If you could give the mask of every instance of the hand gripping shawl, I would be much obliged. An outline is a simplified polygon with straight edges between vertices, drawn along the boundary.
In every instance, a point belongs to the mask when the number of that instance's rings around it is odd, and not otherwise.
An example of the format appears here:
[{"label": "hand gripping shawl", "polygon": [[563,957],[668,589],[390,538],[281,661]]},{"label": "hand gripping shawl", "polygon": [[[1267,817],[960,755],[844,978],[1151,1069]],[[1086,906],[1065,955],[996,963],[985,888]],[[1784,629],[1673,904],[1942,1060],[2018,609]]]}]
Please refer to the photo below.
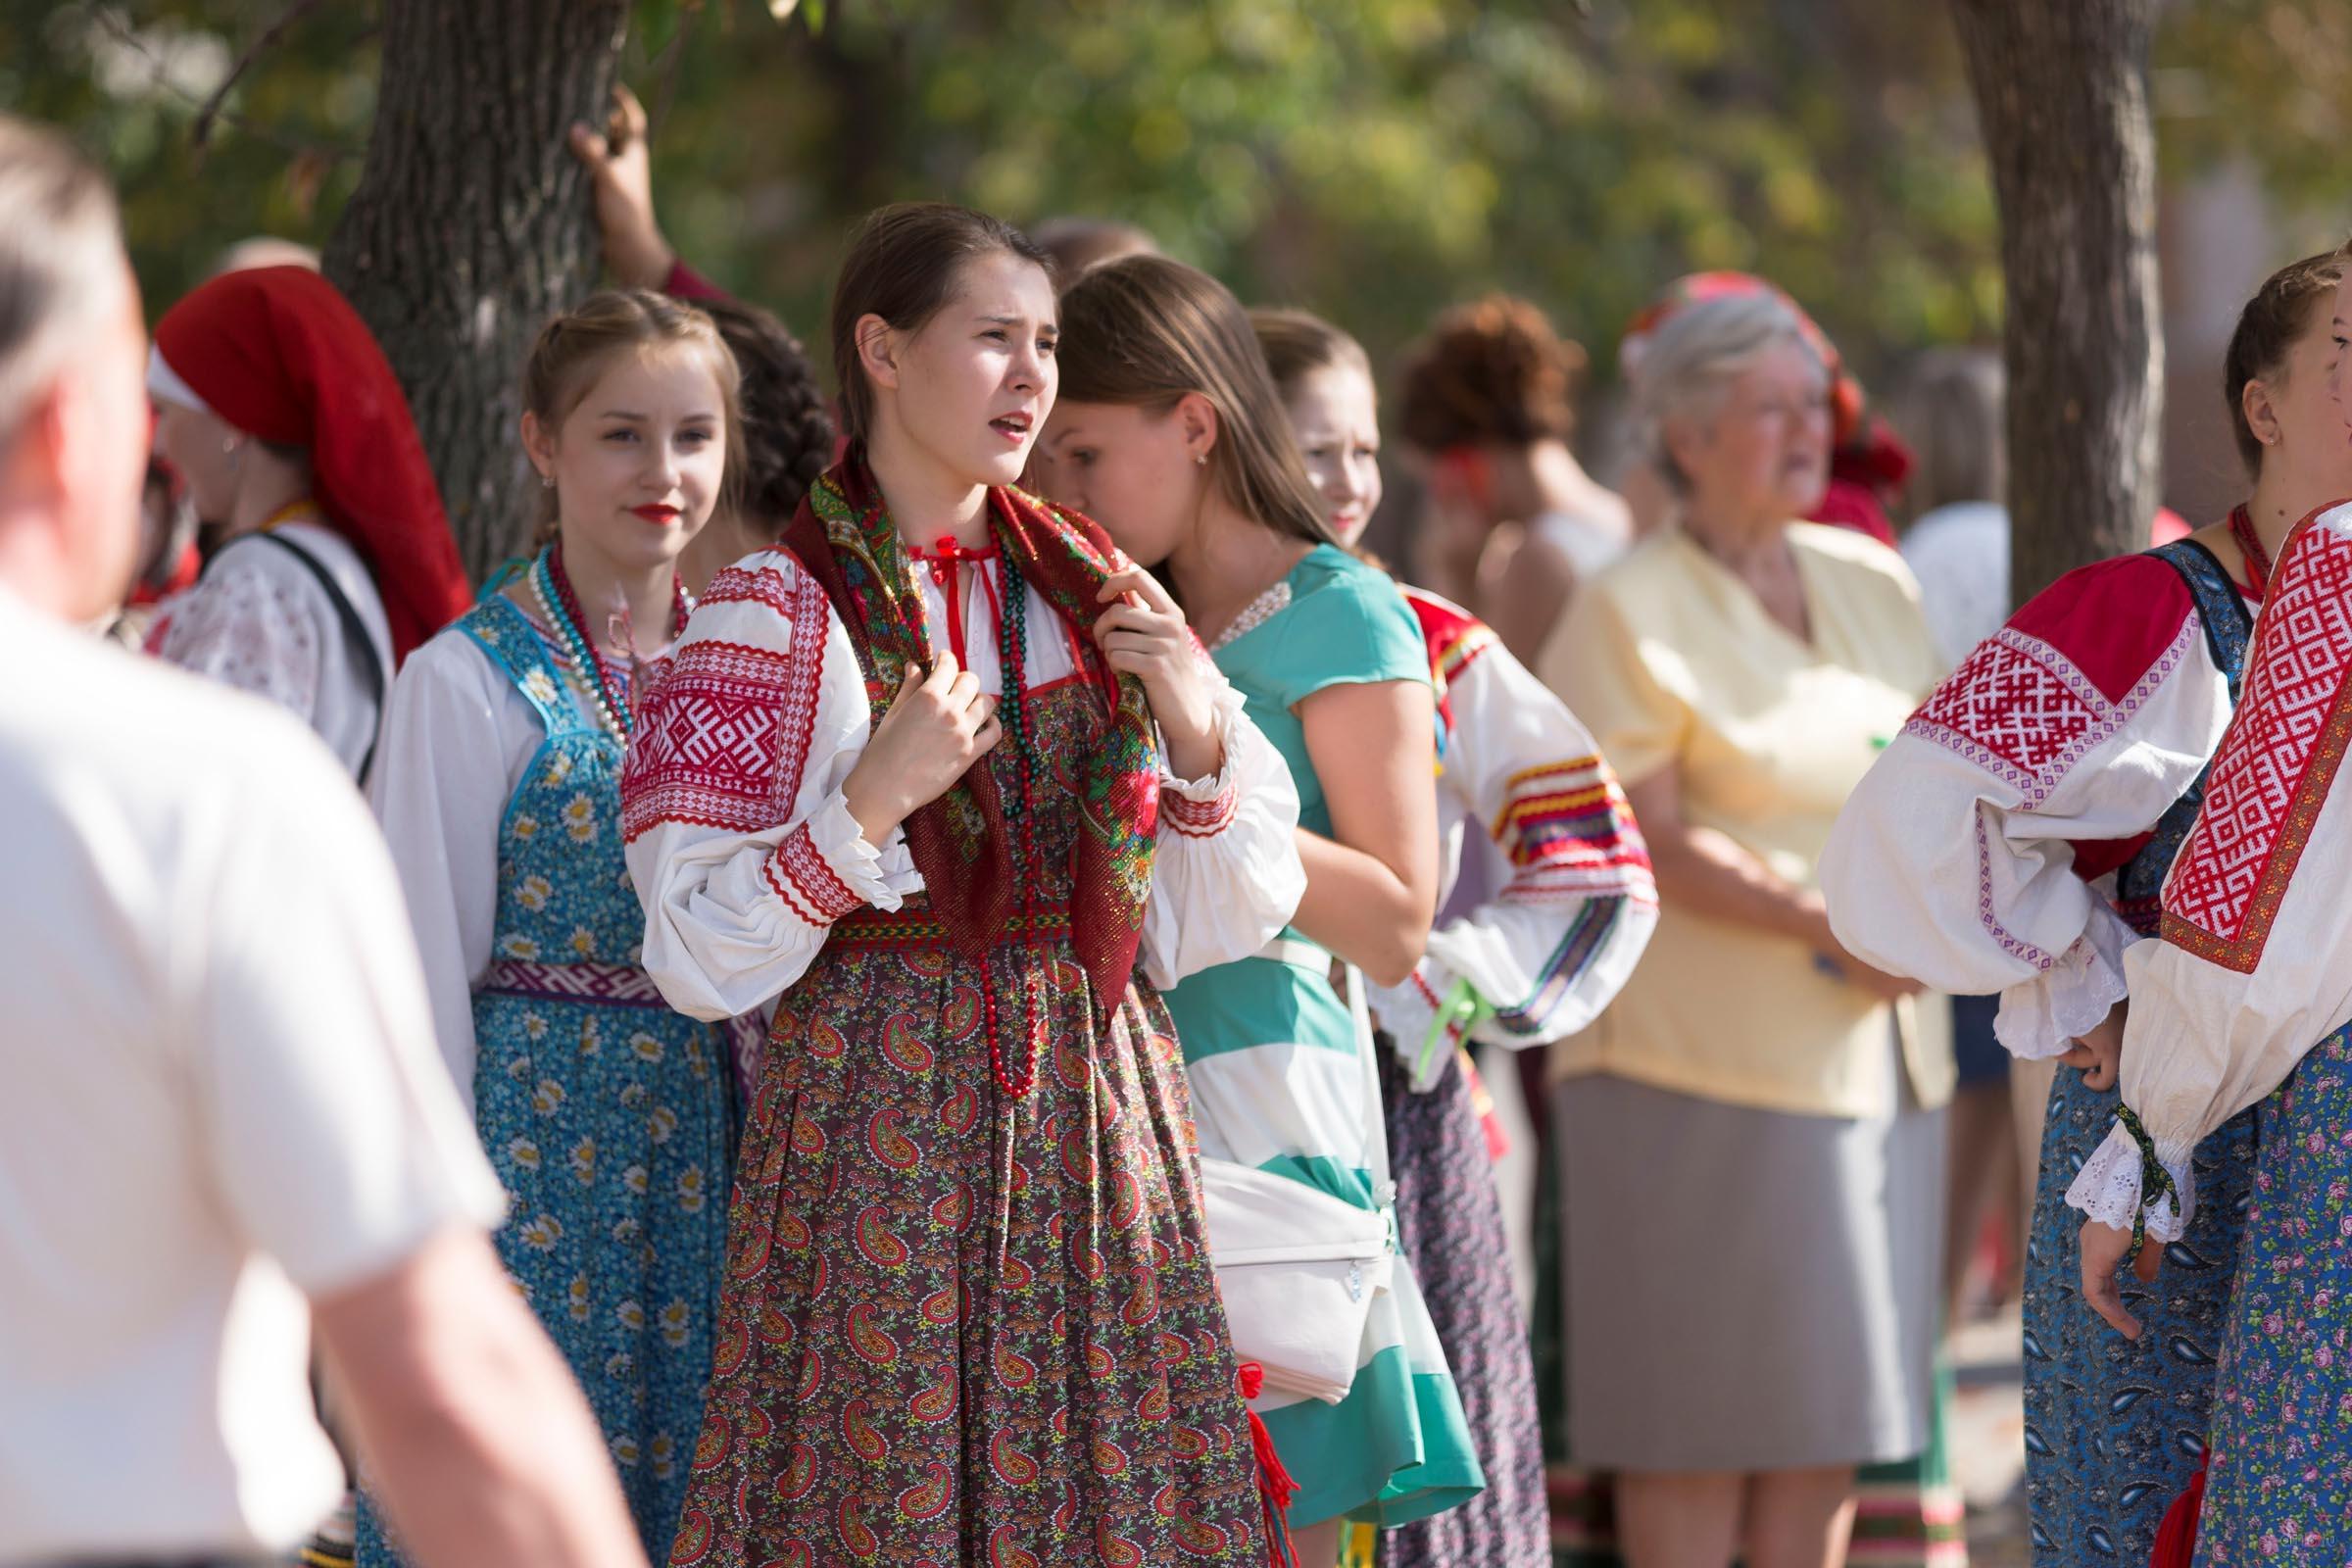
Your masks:
[{"label": "hand gripping shawl", "polygon": [[[1131,981],[1142,933],[1156,831],[1159,765],[1155,729],[1141,680],[1111,671],[1083,633],[1104,609],[1097,597],[1105,579],[1128,563],[1096,522],[1006,486],[989,490],[990,528],[1007,575],[1004,598],[1012,596],[1014,574],[1037,588],[1054,610],[1081,630],[1080,654],[1104,695],[1106,720],[1077,767],[1083,815],[1073,869],[1072,944],[1101,1007],[1114,1006]],[[824,588],[859,658],[873,721],[880,724],[911,662],[930,667],[933,658],[919,594],[898,532],[860,452],[854,451],[812,486],[783,537],[786,545]],[[983,759],[938,799],[916,809],[903,825],[909,853],[955,950],[977,960],[993,947],[1028,892],[995,774]]]}]

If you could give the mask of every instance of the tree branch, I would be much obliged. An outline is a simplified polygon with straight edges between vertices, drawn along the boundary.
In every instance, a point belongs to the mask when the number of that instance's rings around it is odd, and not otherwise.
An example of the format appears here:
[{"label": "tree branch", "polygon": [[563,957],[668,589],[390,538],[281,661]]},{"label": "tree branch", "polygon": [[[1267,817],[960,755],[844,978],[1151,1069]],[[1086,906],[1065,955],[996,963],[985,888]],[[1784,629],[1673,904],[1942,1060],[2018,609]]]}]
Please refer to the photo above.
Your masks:
[{"label": "tree branch", "polygon": [[236,61],[222,80],[201,107],[192,125],[191,138],[193,146],[200,150],[207,146],[214,123],[220,115],[226,96],[244,74],[289,27],[318,6],[319,0],[294,0],[288,9],[259,34]]}]

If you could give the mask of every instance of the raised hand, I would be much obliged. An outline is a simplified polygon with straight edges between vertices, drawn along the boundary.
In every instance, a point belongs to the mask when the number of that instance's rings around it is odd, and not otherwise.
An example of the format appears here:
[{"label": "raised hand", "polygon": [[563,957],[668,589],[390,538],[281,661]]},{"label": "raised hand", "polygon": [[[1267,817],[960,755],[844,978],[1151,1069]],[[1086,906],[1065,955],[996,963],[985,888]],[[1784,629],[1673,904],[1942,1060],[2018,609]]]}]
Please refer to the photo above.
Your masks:
[{"label": "raised hand", "polygon": [[662,233],[654,212],[647,112],[626,86],[616,84],[612,90],[612,109],[601,132],[582,122],[573,123],[568,138],[570,149],[589,172],[605,258],[613,275],[625,285],[659,290],[675,263],[675,254]]},{"label": "raised hand", "polygon": [[1098,598],[1111,607],[1096,621],[1092,634],[1113,669],[1140,677],[1165,746],[1167,766],[1179,778],[1198,779],[1213,775],[1223,763],[1210,686],[1184,613],[1160,582],[1141,566],[1130,565],[1106,578]]},{"label": "raised hand", "polygon": [[952,655],[942,654],[927,678],[919,665],[909,665],[898,694],[843,786],[844,801],[867,842],[877,845],[917,808],[940,797],[977,760],[994,748],[1002,733],[994,700],[981,692],[977,678],[959,666]]}]

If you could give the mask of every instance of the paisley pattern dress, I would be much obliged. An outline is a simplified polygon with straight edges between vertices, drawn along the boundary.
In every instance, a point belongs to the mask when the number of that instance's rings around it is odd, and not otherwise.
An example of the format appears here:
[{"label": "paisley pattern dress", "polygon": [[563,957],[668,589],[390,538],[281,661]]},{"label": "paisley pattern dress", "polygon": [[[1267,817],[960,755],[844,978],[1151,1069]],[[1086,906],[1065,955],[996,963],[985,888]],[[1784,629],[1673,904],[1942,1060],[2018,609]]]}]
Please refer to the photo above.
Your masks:
[{"label": "paisley pattern dress", "polygon": [[[664,1553],[676,1525],[701,1416],[723,1263],[734,1105],[722,1032],[670,1009],[638,961],[644,920],[623,860],[618,781],[622,748],[566,694],[564,666],[536,626],[495,591],[443,636],[468,636],[532,707],[547,733],[509,805],[499,833],[495,959],[473,995],[475,1126],[510,1199],[509,1221],[495,1238],[501,1259],[576,1376],[603,1430],[631,1513],[650,1554]],[[363,1494],[357,1555],[367,1565],[394,1559],[380,1514]]]},{"label": "paisley pattern dress", "polygon": [[[1250,1436],[1202,1231],[1190,1108],[1166,1008],[1147,990],[1098,1000],[1070,952],[1067,864],[1077,823],[1075,778],[1056,770],[1036,812],[1048,873],[1037,916],[988,956],[1000,997],[1027,999],[1040,1068],[1029,1098],[1009,1101],[992,1078],[978,977],[917,905],[843,918],[807,975],[782,997],[749,1125],[733,1214],[734,1251],[695,1485],[671,1563],[845,1562],[1020,1565],[1263,1562]],[[1032,699],[1044,758],[1070,758],[1101,711],[1099,692],[1073,683]],[[1019,784],[1006,747],[995,759],[1008,797]]]},{"label": "paisley pattern dress", "polygon": [[1296,854],[1297,800],[1278,757],[1204,660],[1224,765],[1200,781],[1166,774],[1123,824],[1147,832],[1140,945],[1107,986],[1087,956],[1105,905],[1087,893],[1104,746],[1130,710],[1081,630],[1031,576],[1055,567],[1014,547],[1043,538],[1116,561],[1093,525],[1004,490],[991,505],[1022,514],[997,550],[927,554],[894,543],[887,515],[852,516],[861,590],[997,692],[1020,672],[1022,741],[1000,743],[958,788],[999,803],[1023,843],[1016,881],[958,890],[1001,897],[1004,923],[984,938],[932,893],[924,841],[901,827],[868,844],[842,792],[895,685],[876,678],[874,642],[854,636],[820,573],[781,548],[749,559],[714,578],[649,702],[623,785],[628,856],[646,906],[647,964],[675,1004],[715,1019],[778,999],[739,1159],[714,1368],[674,1564],[1263,1564],[1267,1553],[1255,1448],[1206,1245],[1188,1087],[1159,986],[1265,944],[1293,910],[1305,881]]}]

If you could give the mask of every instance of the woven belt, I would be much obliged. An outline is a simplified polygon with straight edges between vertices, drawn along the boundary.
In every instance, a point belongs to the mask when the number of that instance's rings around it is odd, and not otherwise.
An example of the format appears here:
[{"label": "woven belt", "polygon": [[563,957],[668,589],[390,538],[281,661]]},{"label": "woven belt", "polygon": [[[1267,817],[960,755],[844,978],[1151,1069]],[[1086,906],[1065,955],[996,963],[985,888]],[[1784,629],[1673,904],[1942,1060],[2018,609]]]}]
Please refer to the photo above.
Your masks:
[{"label": "woven belt", "polygon": [[491,965],[479,990],[484,992],[533,999],[576,1002],[622,1006],[664,1007],[668,1004],[649,973],[640,966],[595,962],[554,963],[502,960]]},{"label": "woven belt", "polygon": [[[941,948],[950,945],[948,924],[927,908],[886,911],[869,908],[855,913],[836,923],[826,941],[829,948]],[[1072,919],[1066,908],[1015,913],[1007,918],[998,941],[1036,946],[1067,941],[1072,933]]]}]

